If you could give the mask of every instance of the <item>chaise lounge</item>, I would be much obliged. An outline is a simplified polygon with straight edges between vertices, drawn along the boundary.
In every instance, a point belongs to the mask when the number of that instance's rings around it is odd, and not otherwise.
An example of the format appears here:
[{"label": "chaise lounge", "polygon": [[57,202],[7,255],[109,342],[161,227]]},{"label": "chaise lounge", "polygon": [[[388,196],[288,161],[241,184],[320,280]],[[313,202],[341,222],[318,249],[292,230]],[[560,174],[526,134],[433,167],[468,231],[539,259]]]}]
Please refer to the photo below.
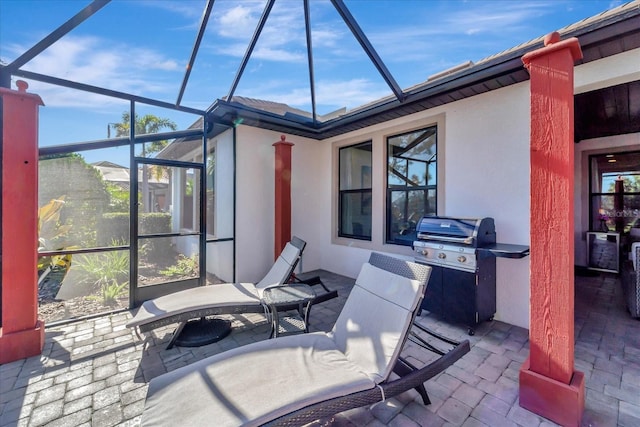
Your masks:
[{"label": "chaise lounge", "polygon": [[409,336],[418,338],[412,326],[427,284],[431,267],[374,253],[362,269],[333,329],[329,333],[320,332],[276,338],[238,347],[154,378],[149,385],[142,420],[143,426],[174,425],[188,426],[205,425],[228,426],[301,425],[353,408],[369,405],[389,398],[412,388],[419,389],[425,404],[429,403],[423,383],[445,369],[469,351],[469,341],[458,343],[443,339],[454,346],[447,352],[441,352],[425,342],[424,348],[435,350],[441,356],[420,369],[399,356]]},{"label": "chaise lounge", "polygon": [[[288,282],[291,278],[306,245],[306,241],[294,236],[286,245],[274,264],[264,278],[256,284],[250,283],[228,283],[197,287],[177,292],[150,300],[144,302],[131,320],[125,325],[143,333],[174,323],[180,323],[167,347],[172,347],[189,321],[217,315],[247,313],[263,313],[265,309],[262,303],[262,294],[269,287],[280,286]],[[313,285],[321,285],[325,290],[313,299],[312,304],[322,302],[337,296],[337,291],[330,291],[316,277],[304,282]]]}]

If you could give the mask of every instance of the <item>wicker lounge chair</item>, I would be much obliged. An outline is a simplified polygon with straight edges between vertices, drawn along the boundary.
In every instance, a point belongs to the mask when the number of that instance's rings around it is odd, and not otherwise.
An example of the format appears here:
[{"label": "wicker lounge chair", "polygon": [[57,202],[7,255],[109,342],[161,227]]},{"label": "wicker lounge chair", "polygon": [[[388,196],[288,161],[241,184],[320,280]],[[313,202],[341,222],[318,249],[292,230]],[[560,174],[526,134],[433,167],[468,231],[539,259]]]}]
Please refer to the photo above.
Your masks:
[{"label": "wicker lounge chair", "polygon": [[[150,381],[142,417],[142,425],[180,425],[184,426],[211,425],[221,426],[302,425],[348,409],[373,404],[413,388],[419,389],[425,404],[429,403],[423,383],[443,370],[469,351],[469,341],[458,343],[444,339],[453,349],[442,353],[417,334],[412,327],[431,271],[430,267],[374,253],[363,267],[332,331],[282,337],[250,344],[216,355],[157,377]],[[425,347],[441,354],[425,367],[418,368],[398,356],[410,335]]]},{"label": "wicker lounge chair", "polygon": [[[266,289],[273,286],[279,286],[293,279],[293,272],[307,243],[299,238],[294,236],[286,245],[274,264],[264,278],[259,283],[227,283],[193,288],[177,292],[144,302],[131,320],[127,326],[143,333],[174,323],[180,323],[167,347],[172,347],[189,321],[196,322],[192,319],[204,319],[208,316],[227,314],[252,313],[264,313],[264,308],[261,302],[262,292]],[[312,305],[322,302],[337,296],[337,292],[328,290],[318,278],[312,278],[302,282],[312,285],[320,285],[323,289],[313,301]]]}]

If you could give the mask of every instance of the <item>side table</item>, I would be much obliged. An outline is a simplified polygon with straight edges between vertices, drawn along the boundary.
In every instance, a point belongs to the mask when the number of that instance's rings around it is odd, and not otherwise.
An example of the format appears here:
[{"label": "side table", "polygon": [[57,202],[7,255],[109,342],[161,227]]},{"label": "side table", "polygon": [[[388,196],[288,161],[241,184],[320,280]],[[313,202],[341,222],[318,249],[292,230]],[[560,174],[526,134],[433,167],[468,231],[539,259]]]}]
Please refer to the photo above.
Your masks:
[{"label": "side table", "polygon": [[270,337],[273,338],[286,333],[293,333],[308,332],[308,320],[311,302],[316,296],[314,290],[308,285],[295,283],[266,289],[263,294],[263,303],[267,305],[270,311],[271,323],[271,330]]}]

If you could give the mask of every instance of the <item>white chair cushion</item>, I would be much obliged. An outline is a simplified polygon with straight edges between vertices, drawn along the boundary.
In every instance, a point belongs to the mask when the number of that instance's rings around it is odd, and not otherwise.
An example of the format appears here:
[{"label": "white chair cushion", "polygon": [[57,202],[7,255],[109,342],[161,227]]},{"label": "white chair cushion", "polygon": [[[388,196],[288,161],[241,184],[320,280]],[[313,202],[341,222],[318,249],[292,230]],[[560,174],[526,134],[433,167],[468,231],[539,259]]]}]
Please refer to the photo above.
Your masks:
[{"label": "white chair cushion", "polygon": [[384,381],[392,373],[393,363],[401,350],[402,342],[413,319],[413,313],[424,292],[424,287],[419,281],[406,278],[376,267],[366,263],[363,267],[352,291],[330,335],[334,338],[337,348],[344,352],[346,356],[353,364],[358,366],[377,383]]},{"label": "white chair cushion", "polygon": [[282,285],[288,278],[289,274],[291,271],[291,265],[280,255],[269,271],[262,280],[261,280],[254,286],[261,291],[270,287]]},{"label": "white chair cushion", "polygon": [[250,283],[226,283],[192,288],[153,299],[144,302],[132,320],[127,323],[126,327],[135,327],[149,322],[192,311],[215,307],[260,305],[260,298],[254,285]]},{"label": "white chair cushion", "polygon": [[322,332],[300,335],[288,336],[247,345],[203,360],[155,378],[150,383],[141,425],[211,426],[258,426],[268,421],[314,403],[363,390],[371,389],[376,385],[340,352],[335,347],[335,343]]},{"label": "white chair cushion", "polygon": [[300,249],[290,243],[287,243],[282,251],[280,255],[289,265],[293,265],[293,264],[300,255]]}]

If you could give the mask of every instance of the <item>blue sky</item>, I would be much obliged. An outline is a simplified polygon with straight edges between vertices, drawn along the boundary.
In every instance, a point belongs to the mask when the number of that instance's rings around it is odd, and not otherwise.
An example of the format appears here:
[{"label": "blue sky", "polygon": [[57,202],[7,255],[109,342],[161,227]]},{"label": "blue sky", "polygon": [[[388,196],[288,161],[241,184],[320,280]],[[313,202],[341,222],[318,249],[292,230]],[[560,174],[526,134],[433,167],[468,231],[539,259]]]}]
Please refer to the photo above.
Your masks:
[{"label": "blue sky", "polygon": [[[427,0],[344,0],[347,6],[402,89],[424,81],[433,74],[469,60],[474,62],[622,4],[614,0],[445,1]],[[115,0],[23,67],[27,70],[170,102],[176,101],[206,0]],[[318,114],[325,114],[343,107],[352,108],[391,94],[389,89],[329,1],[311,0],[311,18]],[[302,0],[277,0],[235,94],[285,103],[311,112]],[[203,109],[227,94],[265,4],[265,0],[255,1],[217,0],[181,105]],[[54,145],[105,138],[108,123],[118,122],[129,103],[30,81],[29,91],[40,94],[46,106],[41,109],[40,146]],[[88,4],[81,0],[0,0],[0,60],[9,63]],[[137,106],[138,114],[152,114],[173,119],[182,130],[195,120],[195,116],[146,106]]]}]

